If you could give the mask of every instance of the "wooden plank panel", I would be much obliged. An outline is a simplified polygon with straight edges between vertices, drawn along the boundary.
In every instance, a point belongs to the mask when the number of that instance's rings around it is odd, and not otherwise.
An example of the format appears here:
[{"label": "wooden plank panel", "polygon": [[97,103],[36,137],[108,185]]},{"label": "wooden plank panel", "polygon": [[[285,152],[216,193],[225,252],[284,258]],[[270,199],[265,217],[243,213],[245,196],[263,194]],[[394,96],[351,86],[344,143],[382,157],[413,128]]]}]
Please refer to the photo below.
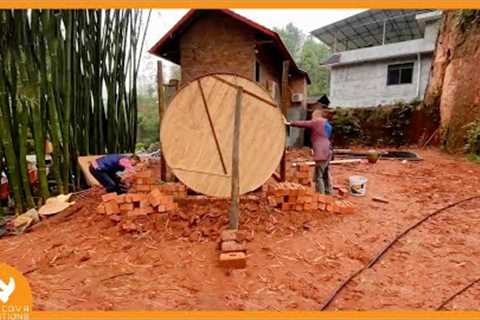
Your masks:
[{"label": "wooden plank panel", "polygon": [[[279,164],[286,142],[286,132],[281,113],[267,91],[255,83],[242,77],[224,74],[216,74],[200,78],[184,87],[174,98],[166,112],[161,127],[161,142],[166,161],[178,179],[197,192],[218,197],[230,197],[231,183],[234,114],[237,85],[254,94],[242,96],[240,139],[239,180],[240,194],[256,189],[268,179]],[[205,109],[197,81],[201,81],[203,91],[219,146],[218,150]],[[218,151],[222,154],[227,174],[225,175]]]}]

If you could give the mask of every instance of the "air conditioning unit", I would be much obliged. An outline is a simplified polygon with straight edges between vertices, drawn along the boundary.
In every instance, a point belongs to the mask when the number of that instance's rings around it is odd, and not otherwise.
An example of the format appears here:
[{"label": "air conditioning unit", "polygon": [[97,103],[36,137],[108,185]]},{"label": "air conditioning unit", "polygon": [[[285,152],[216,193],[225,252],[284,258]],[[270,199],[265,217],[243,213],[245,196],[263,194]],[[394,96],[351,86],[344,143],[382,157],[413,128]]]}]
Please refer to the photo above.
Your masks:
[{"label": "air conditioning unit", "polygon": [[291,101],[295,103],[302,102],[304,99],[304,95],[301,93],[294,93],[293,95],[292,93]]}]

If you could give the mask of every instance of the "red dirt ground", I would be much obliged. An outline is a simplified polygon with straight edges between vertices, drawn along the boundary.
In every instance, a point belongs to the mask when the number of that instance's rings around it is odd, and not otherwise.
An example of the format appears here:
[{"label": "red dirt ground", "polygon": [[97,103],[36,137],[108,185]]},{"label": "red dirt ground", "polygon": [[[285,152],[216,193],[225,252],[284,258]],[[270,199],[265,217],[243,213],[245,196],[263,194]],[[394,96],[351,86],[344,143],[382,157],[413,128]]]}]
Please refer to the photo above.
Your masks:
[{"label": "red dirt ground", "polygon": [[[228,201],[195,197],[181,201],[179,213],[146,218],[143,222],[143,233],[127,234],[105,217],[94,213],[101,190],[96,190],[85,200],[80,199],[73,208],[36,226],[28,234],[0,239],[0,259],[25,273],[34,292],[34,310],[317,310],[344,279],[363,266],[392,239],[407,227],[433,211],[451,203],[480,193],[480,166],[458,157],[446,155],[436,150],[416,150],[426,161],[405,163],[387,160],[374,164],[352,164],[332,167],[335,184],[346,186],[346,177],[359,173],[368,178],[368,195],[362,198],[347,198],[359,208],[354,215],[339,215],[322,212],[288,213],[270,209],[255,195],[242,198],[242,228],[248,240],[248,265],[246,269],[227,272],[218,266],[217,235],[227,221]],[[447,210],[418,227],[392,247],[379,263],[353,280],[330,305],[329,310],[402,309],[434,309],[450,296],[480,276],[480,200],[475,200]],[[446,309],[463,310],[480,310],[480,283],[447,304]],[[374,196],[386,198],[391,202],[387,204],[371,201]]]}]

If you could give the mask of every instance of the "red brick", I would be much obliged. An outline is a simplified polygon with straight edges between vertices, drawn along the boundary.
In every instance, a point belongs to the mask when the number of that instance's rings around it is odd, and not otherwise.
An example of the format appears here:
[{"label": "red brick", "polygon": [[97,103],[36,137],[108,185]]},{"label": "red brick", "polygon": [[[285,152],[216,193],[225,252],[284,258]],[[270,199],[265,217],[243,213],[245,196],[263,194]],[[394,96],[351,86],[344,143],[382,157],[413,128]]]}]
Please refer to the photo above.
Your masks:
[{"label": "red brick", "polygon": [[146,216],[147,215],[150,213],[148,208],[135,208],[135,209],[127,213],[127,216],[130,217]]},{"label": "red brick", "polygon": [[136,187],[135,188],[137,192],[147,192],[151,191],[151,185],[136,185]]},{"label": "red brick", "polygon": [[108,218],[110,218],[110,220],[117,223],[121,221],[122,220],[120,216],[118,215],[112,215]]},{"label": "red brick", "polygon": [[316,194],[317,198],[317,201],[325,204],[332,202],[332,198],[333,199],[331,196],[325,195],[318,193]]},{"label": "red brick", "polygon": [[270,206],[276,206],[277,204],[277,203],[274,197],[270,196],[267,198],[267,199]]},{"label": "red brick", "polygon": [[173,203],[168,203],[164,205],[166,210],[168,211],[172,211],[177,209],[177,204]]},{"label": "red brick", "polygon": [[142,200],[144,201],[140,201],[139,206],[139,208],[146,208],[152,205],[151,204],[148,200]]},{"label": "red brick", "polygon": [[104,214],[106,213],[105,208],[105,207],[104,203],[102,203],[99,205],[98,206],[96,210],[96,212],[100,214]]},{"label": "red brick", "polygon": [[138,202],[145,201],[146,197],[145,194],[139,193],[133,193],[135,194],[130,194],[131,200],[133,202]]},{"label": "red brick", "polygon": [[244,252],[231,252],[229,253],[224,253],[220,254],[219,263],[220,261],[220,266],[231,269],[241,269],[246,267],[246,256]]},{"label": "red brick", "polygon": [[167,210],[165,206],[166,205],[160,205],[157,207],[157,211],[161,213],[166,212]]},{"label": "red brick", "polygon": [[148,206],[144,208],[141,209],[143,209],[148,213],[146,214],[150,214],[156,211],[155,210],[152,206]]},{"label": "red brick", "polygon": [[120,212],[119,205],[114,201],[104,202],[105,208],[105,213],[108,215],[112,215],[121,213]]},{"label": "red brick", "polygon": [[143,184],[147,185],[151,185],[155,183],[154,179],[151,177],[147,177],[143,178]]},{"label": "red brick", "polygon": [[221,251],[224,252],[244,252],[246,251],[246,247],[245,244],[241,243],[239,243],[236,241],[223,241],[221,244]]},{"label": "red brick", "polygon": [[149,193],[147,198],[151,205],[155,207],[161,204],[161,200],[162,194],[158,188],[155,188]]},{"label": "red brick", "polygon": [[333,205],[333,210],[335,213],[344,214],[353,214],[355,211],[355,209],[352,204],[347,201],[343,201],[339,200],[341,201],[336,201]]},{"label": "red brick", "polygon": [[226,229],[228,230],[223,230],[221,234],[221,240],[224,241],[233,241],[237,239],[237,234],[236,236],[237,230]]},{"label": "red brick", "polygon": [[320,202],[318,203],[317,204],[317,209],[322,211],[326,211],[326,204]]},{"label": "red brick", "polygon": [[143,171],[138,171],[135,175],[136,178],[148,178],[152,176],[153,174],[154,173],[150,170],[141,170]]},{"label": "red brick", "polygon": [[138,230],[138,226],[132,222],[131,221],[127,221],[121,225],[121,228],[125,231],[129,232]]},{"label": "red brick", "polygon": [[126,195],[124,194],[120,195],[118,195],[115,200],[119,205],[123,203],[125,203],[125,201]]},{"label": "red brick", "polygon": [[134,207],[133,203],[123,203],[125,204],[121,204],[119,208],[120,208],[120,211],[130,211],[134,209]]},{"label": "red brick", "polygon": [[111,201],[116,199],[117,198],[117,194],[113,192],[111,193],[109,193],[102,195],[102,201],[105,202]]}]

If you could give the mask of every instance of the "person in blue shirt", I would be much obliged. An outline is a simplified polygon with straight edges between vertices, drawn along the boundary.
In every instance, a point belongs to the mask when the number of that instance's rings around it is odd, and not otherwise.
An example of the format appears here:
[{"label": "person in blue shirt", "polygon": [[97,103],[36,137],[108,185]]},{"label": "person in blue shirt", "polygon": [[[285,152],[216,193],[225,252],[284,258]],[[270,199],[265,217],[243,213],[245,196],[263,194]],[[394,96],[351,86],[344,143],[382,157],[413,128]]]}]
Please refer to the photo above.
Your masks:
[{"label": "person in blue shirt", "polygon": [[316,191],[323,194],[332,194],[333,190],[330,173],[329,166],[333,153],[330,140],[332,132],[332,127],[328,121],[323,115],[324,111],[320,110],[315,110],[312,115],[312,120],[287,122],[287,125],[309,129],[311,132],[311,142],[314,153],[312,158],[315,162],[315,181]]},{"label": "person in blue shirt", "polygon": [[122,183],[121,179],[116,173],[125,170],[129,172],[133,172],[136,165],[140,162],[140,158],[136,155],[127,156],[119,154],[108,154],[97,159],[90,164],[89,170],[91,173],[108,192],[115,192],[120,194],[126,192],[126,186]]}]

